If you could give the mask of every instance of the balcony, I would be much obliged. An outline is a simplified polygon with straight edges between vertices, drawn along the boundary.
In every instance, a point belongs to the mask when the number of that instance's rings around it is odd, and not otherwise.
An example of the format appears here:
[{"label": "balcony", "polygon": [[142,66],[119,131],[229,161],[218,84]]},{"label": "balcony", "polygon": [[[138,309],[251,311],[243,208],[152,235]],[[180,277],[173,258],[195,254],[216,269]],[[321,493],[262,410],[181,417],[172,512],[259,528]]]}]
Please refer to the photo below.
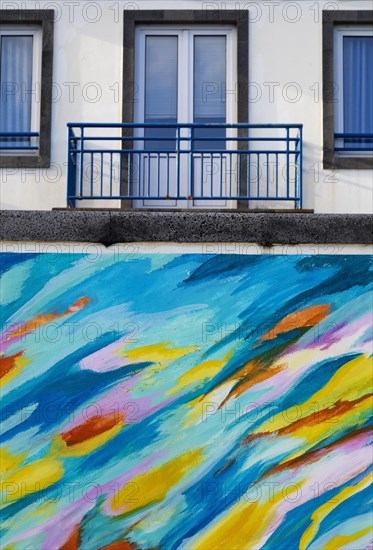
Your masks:
[{"label": "balcony", "polygon": [[68,123],[68,158],[67,205],[72,208],[79,206],[89,207],[117,202],[123,208],[179,208],[224,209],[269,207],[274,208],[302,208],[302,124],[241,124],[195,123],[194,124],[158,123],[126,123],[122,124]]}]

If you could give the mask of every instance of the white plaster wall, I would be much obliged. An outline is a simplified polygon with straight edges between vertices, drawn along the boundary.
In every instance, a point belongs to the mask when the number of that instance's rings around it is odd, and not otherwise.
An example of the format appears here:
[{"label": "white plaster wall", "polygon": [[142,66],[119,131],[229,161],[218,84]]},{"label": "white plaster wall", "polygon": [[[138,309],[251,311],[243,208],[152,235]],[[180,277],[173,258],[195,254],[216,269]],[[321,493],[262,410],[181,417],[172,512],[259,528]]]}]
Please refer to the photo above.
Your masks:
[{"label": "white plaster wall", "polygon": [[[48,209],[66,206],[66,176],[67,122],[121,122],[122,42],[122,13],[124,9],[249,9],[250,18],[249,35],[249,123],[304,123],[304,208],[314,208],[315,212],[364,213],[372,211],[372,172],[368,170],[322,170],[322,65],[321,14],[323,9],[372,9],[371,0],[298,1],[294,2],[283,0],[265,1],[138,0],[134,1],[116,0],[77,1],[69,0],[50,1],[42,0],[4,1],[1,9],[43,9],[52,8],[56,9],[54,56],[54,98],[52,122],[52,165],[50,169],[3,169],[0,175],[1,190],[0,195],[2,209]],[[109,206],[120,207],[114,200]]]}]

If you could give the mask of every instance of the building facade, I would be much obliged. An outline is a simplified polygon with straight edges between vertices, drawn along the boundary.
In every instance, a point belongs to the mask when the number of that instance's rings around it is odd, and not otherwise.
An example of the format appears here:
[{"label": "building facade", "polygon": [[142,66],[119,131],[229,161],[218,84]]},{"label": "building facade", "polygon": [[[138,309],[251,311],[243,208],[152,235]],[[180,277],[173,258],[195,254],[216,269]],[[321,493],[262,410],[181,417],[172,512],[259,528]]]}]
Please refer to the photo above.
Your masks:
[{"label": "building facade", "polygon": [[173,3],[141,1],[49,2],[39,1],[3,2],[1,12],[1,209],[47,210],[66,207],[208,209],[310,209],[317,213],[369,213],[372,205],[372,134],[373,130],[372,93],[373,28],[371,1],[297,2],[204,2],[191,0]]}]

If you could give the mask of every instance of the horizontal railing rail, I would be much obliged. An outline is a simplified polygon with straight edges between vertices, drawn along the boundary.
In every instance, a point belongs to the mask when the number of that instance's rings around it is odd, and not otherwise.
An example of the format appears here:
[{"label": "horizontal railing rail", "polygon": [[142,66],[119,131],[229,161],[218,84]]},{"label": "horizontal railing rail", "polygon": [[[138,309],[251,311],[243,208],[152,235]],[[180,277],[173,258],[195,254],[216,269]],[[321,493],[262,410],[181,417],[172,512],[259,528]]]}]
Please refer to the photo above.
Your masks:
[{"label": "horizontal railing rail", "polygon": [[335,151],[338,152],[362,152],[373,153],[373,133],[334,133],[335,143]]},{"label": "horizontal railing rail", "polygon": [[292,202],[295,208],[302,207],[302,125],[297,124],[156,123],[68,123],[68,156],[67,201],[69,206],[75,207],[78,200],[116,200],[131,201],[134,206],[188,207],[192,205],[212,207],[235,206],[236,201],[267,201]]},{"label": "horizontal railing rail", "polygon": [[39,132],[0,132],[0,150],[3,151],[35,151],[39,150],[39,140],[40,136]]}]

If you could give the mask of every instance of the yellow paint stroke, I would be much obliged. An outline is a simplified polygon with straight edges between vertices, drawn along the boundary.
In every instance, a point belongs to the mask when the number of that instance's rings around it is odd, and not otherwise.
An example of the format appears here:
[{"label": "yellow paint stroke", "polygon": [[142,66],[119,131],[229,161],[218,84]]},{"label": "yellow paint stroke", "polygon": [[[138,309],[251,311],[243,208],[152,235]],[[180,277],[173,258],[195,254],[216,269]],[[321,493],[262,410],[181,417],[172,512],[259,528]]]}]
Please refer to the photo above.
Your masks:
[{"label": "yellow paint stroke", "polygon": [[53,453],[56,456],[62,456],[77,457],[89,454],[109,441],[118,435],[126,423],[124,421],[120,421],[110,429],[96,436],[94,436],[80,443],[76,443],[75,445],[68,446],[64,440],[59,436],[56,437],[52,445]]},{"label": "yellow paint stroke", "polygon": [[123,348],[118,351],[119,355],[128,359],[133,364],[145,362],[154,363],[146,369],[144,378],[149,378],[160,371],[174,361],[198,349],[198,346],[193,346],[178,348],[170,348],[171,343],[168,342],[164,343],[154,344],[128,350]]},{"label": "yellow paint stroke", "polygon": [[[283,501],[283,495],[281,489],[268,501],[256,501],[248,504],[243,498],[237,502],[216,522],[209,528],[207,528],[207,532],[198,534],[198,540],[191,545],[189,550],[242,550],[245,548],[261,548],[263,544],[263,538],[267,539],[270,534],[269,529],[278,520],[277,505]],[[288,491],[287,495],[289,499],[301,488],[305,485],[305,480],[297,482],[297,488],[294,492]]]},{"label": "yellow paint stroke", "polygon": [[24,466],[16,470],[3,481],[1,485],[2,495],[2,503],[6,506],[11,503],[20,499],[29,494],[41,491],[52,485],[62,478],[64,471],[61,461],[54,459],[56,458],[47,457],[35,461]]},{"label": "yellow paint stroke", "polygon": [[201,363],[190,369],[179,377],[176,385],[167,392],[167,394],[173,394],[178,392],[188,386],[194,384],[203,384],[206,380],[214,378],[222,369],[226,364],[234,352],[232,350],[223,360],[208,360]]},{"label": "yellow paint stroke", "polygon": [[[305,550],[315,538],[318,532],[321,523],[335,508],[352,496],[369,486],[373,480],[373,474],[370,474],[355,485],[350,486],[343,489],[336,495],[313,512],[311,516],[312,523],[305,531],[302,536],[300,542],[299,550]],[[328,543],[328,548],[340,548],[344,545],[341,546]]]},{"label": "yellow paint stroke", "polygon": [[40,518],[44,521],[54,515],[58,508],[58,503],[57,499],[53,500],[48,500],[44,502],[39,506],[23,518],[26,519],[26,517],[35,518]]},{"label": "yellow paint stroke", "polygon": [[137,489],[130,499],[128,495],[128,481],[110,500],[110,508],[117,514],[126,514],[153,504],[163,501],[169,491],[183,478],[190,472],[194,470],[203,460],[202,452],[203,448],[189,451],[143,474],[139,474],[130,480],[131,486]]},{"label": "yellow paint stroke", "polygon": [[24,461],[27,457],[27,453],[14,454],[8,451],[8,446],[0,447],[0,467],[1,479],[3,479],[8,475],[10,475],[12,471],[16,470]]},{"label": "yellow paint stroke", "polygon": [[340,549],[344,548],[347,544],[358,540],[362,537],[367,534],[371,532],[371,526],[369,526],[355,533],[348,535],[339,535],[330,540],[322,549],[323,550]]},{"label": "yellow paint stroke", "polygon": [[317,420],[317,411],[327,407],[332,407],[338,400],[352,401],[365,395],[371,391],[372,381],[372,358],[364,356],[360,356],[348,362],[339,368],[325,386],[324,386],[301,405],[296,405],[284,411],[282,411],[251,432],[255,434],[262,433],[270,433],[278,431],[282,428],[289,426],[291,419],[298,421],[315,412],[315,425]]}]

